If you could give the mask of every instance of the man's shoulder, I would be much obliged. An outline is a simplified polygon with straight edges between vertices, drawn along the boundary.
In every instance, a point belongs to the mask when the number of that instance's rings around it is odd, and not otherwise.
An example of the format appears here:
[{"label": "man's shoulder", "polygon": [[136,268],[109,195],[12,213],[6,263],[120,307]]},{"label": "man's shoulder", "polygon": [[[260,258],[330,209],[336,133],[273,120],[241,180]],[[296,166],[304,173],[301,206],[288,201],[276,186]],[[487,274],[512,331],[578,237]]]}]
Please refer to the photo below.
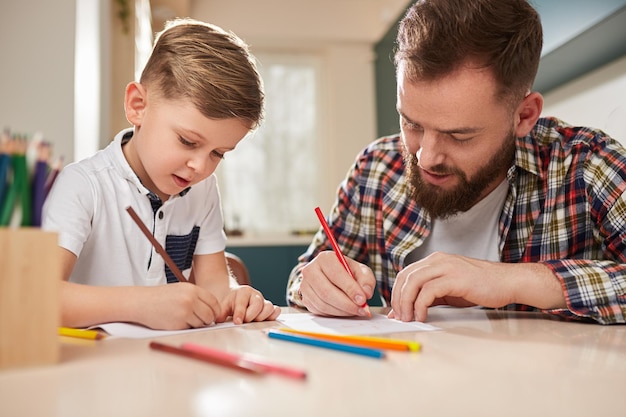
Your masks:
[{"label": "man's shoulder", "polygon": [[396,151],[401,152],[402,146],[402,142],[400,134],[393,134],[395,135],[384,136],[377,139],[370,143],[366,149],[373,151],[383,150],[384,151]]},{"label": "man's shoulder", "polygon": [[353,175],[368,183],[367,184],[396,182],[401,178],[405,171],[403,152],[403,144],[400,135],[392,135],[379,138],[366,146],[357,158],[354,168]]},{"label": "man's shoulder", "polygon": [[517,164],[523,168],[537,172],[547,169],[549,163],[557,161],[561,163],[575,164],[581,168],[591,169],[595,166],[612,166],[615,171],[622,171],[626,165],[626,148],[618,141],[599,129],[586,126],[575,126],[553,117],[545,117],[538,120],[531,133],[523,138],[519,138]]},{"label": "man's shoulder", "polygon": [[597,128],[587,126],[573,125],[554,117],[543,117],[538,120],[533,130],[533,136],[538,146],[551,146],[558,142],[563,149],[571,149],[577,147],[591,148],[604,147],[608,145],[615,145],[621,147],[618,142],[603,131]]},{"label": "man's shoulder", "polygon": [[392,135],[381,137],[368,144],[362,151],[359,157],[363,160],[364,159],[373,162],[380,162],[397,160],[402,158],[402,152],[403,144],[400,135]]}]

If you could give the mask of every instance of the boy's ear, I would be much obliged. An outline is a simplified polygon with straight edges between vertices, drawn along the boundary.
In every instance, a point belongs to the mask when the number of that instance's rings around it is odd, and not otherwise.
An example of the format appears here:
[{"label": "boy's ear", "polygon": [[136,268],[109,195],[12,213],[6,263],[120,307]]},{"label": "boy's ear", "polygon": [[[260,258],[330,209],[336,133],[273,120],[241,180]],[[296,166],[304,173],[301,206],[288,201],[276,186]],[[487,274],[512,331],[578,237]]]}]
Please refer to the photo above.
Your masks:
[{"label": "boy's ear", "polygon": [[543,104],[543,98],[539,92],[532,92],[526,96],[517,109],[517,123],[515,131],[517,137],[522,137],[527,135],[532,129],[541,115]]},{"label": "boy's ear", "polygon": [[126,118],[133,126],[141,126],[144,113],[147,103],[147,91],[139,82],[131,82],[126,86],[124,103]]}]

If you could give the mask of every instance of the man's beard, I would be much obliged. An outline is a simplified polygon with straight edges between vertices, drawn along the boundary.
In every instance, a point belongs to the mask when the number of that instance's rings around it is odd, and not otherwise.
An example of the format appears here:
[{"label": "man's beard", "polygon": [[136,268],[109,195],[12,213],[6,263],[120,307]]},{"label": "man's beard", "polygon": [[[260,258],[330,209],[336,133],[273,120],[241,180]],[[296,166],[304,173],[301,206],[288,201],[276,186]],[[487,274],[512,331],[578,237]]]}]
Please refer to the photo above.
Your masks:
[{"label": "man's beard", "polygon": [[491,159],[481,167],[472,179],[468,180],[467,175],[458,169],[441,164],[431,167],[430,172],[440,174],[452,174],[458,178],[459,184],[451,190],[445,190],[438,186],[433,185],[422,179],[419,163],[415,154],[409,154],[407,150],[403,147],[403,155],[406,168],[406,177],[410,190],[410,196],[433,217],[443,219],[468,210],[476,203],[485,189],[493,183],[494,179],[509,169],[512,164],[515,150],[515,138],[513,132],[511,132],[499,151],[495,153]]}]

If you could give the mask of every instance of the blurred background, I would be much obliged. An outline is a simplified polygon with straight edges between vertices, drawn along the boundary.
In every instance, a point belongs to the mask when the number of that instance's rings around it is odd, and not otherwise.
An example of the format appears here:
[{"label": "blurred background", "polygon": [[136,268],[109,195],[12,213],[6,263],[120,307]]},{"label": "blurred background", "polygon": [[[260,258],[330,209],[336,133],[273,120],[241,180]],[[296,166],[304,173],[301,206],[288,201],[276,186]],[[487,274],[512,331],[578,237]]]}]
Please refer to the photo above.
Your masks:
[{"label": "blurred background", "polygon": [[[287,274],[319,225],[312,209],[317,206],[328,213],[337,187],[360,150],[373,139],[399,131],[395,105],[395,76],[391,59],[398,21],[411,2],[406,0],[56,0],[1,1],[0,12],[0,127],[29,136],[39,133],[53,144],[53,154],[63,156],[66,163],[86,158],[107,145],[118,131],[129,126],[123,111],[124,86],[138,77],[152,44],[154,33],[161,30],[165,21],[177,17],[190,17],[219,25],[245,39],[257,59],[267,93],[265,122],[257,131],[245,138],[218,168],[226,226],[233,236],[228,243],[252,268],[252,279],[277,282],[272,292],[282,299]],[[542,17],[545,41],[539,73],[534,89],[545,95],[544,115],[555,115],[568,122],[601,128],[626,144],[626,0],[530,0]]]}]

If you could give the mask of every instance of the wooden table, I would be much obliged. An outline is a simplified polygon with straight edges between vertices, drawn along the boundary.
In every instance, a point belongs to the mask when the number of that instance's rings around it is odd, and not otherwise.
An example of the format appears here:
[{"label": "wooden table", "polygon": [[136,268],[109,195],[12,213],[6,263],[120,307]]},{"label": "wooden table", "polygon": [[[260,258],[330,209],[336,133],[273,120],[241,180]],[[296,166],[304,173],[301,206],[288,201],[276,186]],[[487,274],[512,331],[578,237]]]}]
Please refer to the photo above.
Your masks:
[{"label": "wooden table", "polygon": [[163,337],[158,341],[174,344],[188,341],[232,351],[254,353],[278,362],[304,368],[308,371],[308,379],[300,381],[275,375],[251,376],[226,368],[151,350],[148,339],[114,339],[95,341],[63,338],[61,363],[53,366],[0,371],[0,417],[35,416],[58,417],[189,416],[347,416],[621,416],[626,415],[626,326],[606,326],[559,321],[544,314],[436,307],[430,309],[428,323],[438,326],[441,331],[391,334],[395,337],[420,341],[424,347],[420,353],[390,352],[387,359],[380,360],[271,339],[261,330],[280,326],[277,322],[257,323],[246,326]]}]

